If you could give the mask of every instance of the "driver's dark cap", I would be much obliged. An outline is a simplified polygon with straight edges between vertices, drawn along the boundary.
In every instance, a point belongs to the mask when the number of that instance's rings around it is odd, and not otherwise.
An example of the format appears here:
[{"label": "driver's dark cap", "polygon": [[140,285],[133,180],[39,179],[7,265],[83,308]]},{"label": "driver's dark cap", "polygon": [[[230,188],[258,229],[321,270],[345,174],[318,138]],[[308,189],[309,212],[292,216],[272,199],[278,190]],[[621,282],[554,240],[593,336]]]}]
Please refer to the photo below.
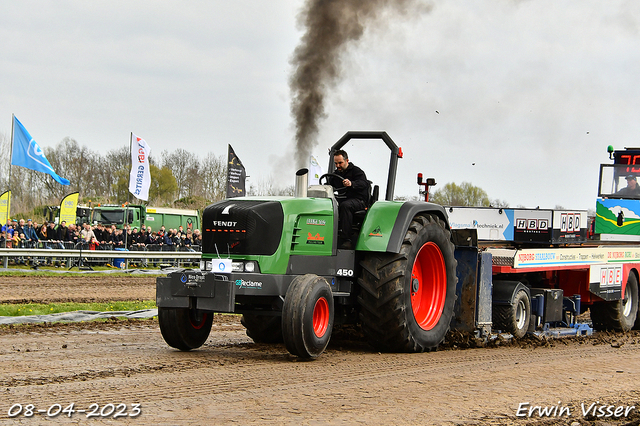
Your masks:
[{"label": "driver's dark cap", "polygon": [[627,175],[626,178],[626,180],[636,180],[636,176],[634,175]]}]

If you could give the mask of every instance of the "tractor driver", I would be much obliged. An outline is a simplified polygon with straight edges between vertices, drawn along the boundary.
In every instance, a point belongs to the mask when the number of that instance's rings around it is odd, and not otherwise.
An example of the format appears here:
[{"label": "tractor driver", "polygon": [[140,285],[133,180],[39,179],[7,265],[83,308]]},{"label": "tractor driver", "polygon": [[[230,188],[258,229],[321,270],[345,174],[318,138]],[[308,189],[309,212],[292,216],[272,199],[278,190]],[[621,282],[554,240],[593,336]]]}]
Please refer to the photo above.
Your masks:
[{"label": "tractor driver", "polygon": [[640,198],[640,186],[638,185],[637,178],[634,174],[626,176],[627,186],[618,191],[615,195],[619,195],[624,197],[633,198]]},{"label": "tractor driver", "polygon": [[335,173],[343,178],[341,181],[335,177],[330,177],[329,182],[334,188],[345,188],[345,198],[338,198],[339,206],[339,238],[340,248],[345,249],[354,249],[354,244],[352,232],[353,216],[355,212],[366,208],[369,197],[369,183],[364,171],[349,161],[347,153],[343,150],[338,150],[334,154]]}]

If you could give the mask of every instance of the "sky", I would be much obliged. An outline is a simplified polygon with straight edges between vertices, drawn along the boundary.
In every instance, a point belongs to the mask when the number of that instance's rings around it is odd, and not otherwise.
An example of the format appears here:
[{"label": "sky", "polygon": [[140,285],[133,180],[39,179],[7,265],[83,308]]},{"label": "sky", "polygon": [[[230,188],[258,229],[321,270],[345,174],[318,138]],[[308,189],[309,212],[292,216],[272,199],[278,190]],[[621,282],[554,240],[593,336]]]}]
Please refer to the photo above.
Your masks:
[{"label": "sky", "polygon": [[[385,9],[340,53],[341,76],[329,90],[313,153],[326,170],[329,147],[348,130],[385,130],[402,149],[395,195],[418,196],[417,173],[437,179],[436,191],[447,183],[469,182],[512,207],[594,209],[600,164],[609,162],[606,148],[640,147],[640,2],[625,0],[473,0],[424,0],[404,14]],[[154,155],[180,148],[199,154],[226,155],[228,143],[232,145],[254,184],[271,180],[282,186],[295,183],[294,136],[289,79],[294,70],[291,60],[305,30],[297,18],[304,5],[304,0],[161,1],[0,0],[0,138],[10,139],[12,114],[16,115],[41,147],[54,147],[67,136],[101,154],[128,145],[131,131],[147,141]],[[382,143],[367,141],[348,147],[349,157],[378,185],[385,187],[389,155]]]}]

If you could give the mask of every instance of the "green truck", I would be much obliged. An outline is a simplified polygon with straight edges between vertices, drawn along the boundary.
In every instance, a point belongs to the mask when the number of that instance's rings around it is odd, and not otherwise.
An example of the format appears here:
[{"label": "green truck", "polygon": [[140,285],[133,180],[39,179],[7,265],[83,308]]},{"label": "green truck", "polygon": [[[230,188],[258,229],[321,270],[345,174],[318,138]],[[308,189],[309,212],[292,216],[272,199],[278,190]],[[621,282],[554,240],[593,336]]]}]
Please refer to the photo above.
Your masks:
[{"label": "green truck", "polygon": [[121,230],[125,225],[129,225],[133,228],[151,227],[152,231],[157,231],[163,226],[167,229],[178,229],[181,225],[184,230],[200,228],[200,216],[197,210],[151,207],[140,205],[126,204],[128,205],[109,205],[94,207],[92,212],[91,223],[99,223],[105,225],[114,225]]},{"label": "green truck", "polygon": [[[88,206],[84,205],[79,205],[76,209],[76,218],[74,223],[79,224],[86,222],[88,223],[91,220],[92,208]],[[44,208],[43,215],[48,222],[59,223],[60,210],[60,206],[48,206]]]}]

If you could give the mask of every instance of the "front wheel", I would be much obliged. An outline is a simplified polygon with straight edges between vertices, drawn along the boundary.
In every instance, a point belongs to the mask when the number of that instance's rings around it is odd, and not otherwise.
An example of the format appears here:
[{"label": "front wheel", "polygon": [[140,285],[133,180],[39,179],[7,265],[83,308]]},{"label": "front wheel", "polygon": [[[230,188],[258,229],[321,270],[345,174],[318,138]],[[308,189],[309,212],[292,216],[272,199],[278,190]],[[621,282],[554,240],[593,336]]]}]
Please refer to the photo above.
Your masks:
[{"label": "front wheel", "polygon": [[454,257],[454,246],[450,239],[450,231],[446,229],[445,222],[436,216],[415,216],[407,231],[399,253],[368,253],[361,264],[363,270],[358,282],[362,290],[358,299],[361,309],[360,316],[364,332],[370,344],[380,351],[403,352],[419,352],[434,350],[443,340],[449,328],[453,312],[457,279],[456,274],[457,262]]},{"label": "front wheel", "polygon": [[166,343],[172,347],[184,351],[188,351],[200,347],[206,342],[211,330],[213,319],[213,313],[194,309],[182,308],[164,308],[160,307],[158,310],[158,317],[161,333]]},{"label": "front wheel", "polygon": [[638,319],[638,293],[639,295],[638,281],[634,273],[630,272],[628,277],[623,299],[612,301],[595,303],[590,308],[593,327],[598,330],[628,331],[636,327],[640,328],[640,323]]},{"label": "front wheel", "polygon": [[282,314],[282,334],[286,348],[292,354],[304,358],[317,358],[327,347],[332,331],[334,319],[334,302],[331,288],[325,279],[313,274],[295,277],[286,293]]}]

